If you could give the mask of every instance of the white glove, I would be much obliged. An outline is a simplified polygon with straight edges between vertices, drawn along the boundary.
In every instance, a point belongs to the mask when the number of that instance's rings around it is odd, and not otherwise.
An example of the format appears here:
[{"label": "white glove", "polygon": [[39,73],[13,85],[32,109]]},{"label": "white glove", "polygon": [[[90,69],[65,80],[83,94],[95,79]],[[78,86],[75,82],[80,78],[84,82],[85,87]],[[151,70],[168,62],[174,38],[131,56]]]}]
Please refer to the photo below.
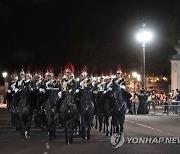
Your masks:
[{"label": "white glove", "polygon": [[61,90],[58,94],[59,98],[63,97],[62,96],[62,94]]},{"label": "white glove", "polygon": [[76,89],[76,93],[80,92],[79,91],[79,89]]},{"label": "white glove", "polygon": [[15,88],[15,93],[17,93],[19,89],[17,88]]},{"label": "white glove", "polygon": [[72,92],[72,89],[70,89],[69,92]]},{"label": "white glove", "polygon": [[9,93],[11,93],[11,90],[6,91]]},{"label": "white glove", "polygon": [[121,88],[125,90],[125,85],[120,85],[120,89]]},{"label": "white glove", "polygon": [[40,93],[45,93],[45,90],[41,88],[39,89]]},{"label": "white glove", "polygon": [[112,91],[112,88],[110,86],[109,91]]},{"label": "white glove", "polygon": [[93,91],[93,93],[97,94],[98,93],[97,89],[96,91]]}]

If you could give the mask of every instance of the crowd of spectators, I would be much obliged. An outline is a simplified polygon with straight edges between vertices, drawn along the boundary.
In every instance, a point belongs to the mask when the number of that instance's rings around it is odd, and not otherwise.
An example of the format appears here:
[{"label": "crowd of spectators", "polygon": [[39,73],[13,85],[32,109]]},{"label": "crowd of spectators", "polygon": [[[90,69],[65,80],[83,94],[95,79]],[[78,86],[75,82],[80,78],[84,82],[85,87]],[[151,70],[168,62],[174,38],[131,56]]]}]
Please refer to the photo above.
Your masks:
[{"label": "crowd of spectators", "polygon": [[[177,114],[178,112],[179,114],[180,102],[180,90],[176,89],[177,90],[172,90],[172,91],[168,93],[167,92],[152,90],[153,91],[148,91],[149,96],[147,100],[148,107],[154,110],[155,111],[156,106],[161,106],[163,107],[163,111],[164,113],[168,113],[169,109],[174,110],[173,112]],[[136,95],[133,95],[132,100],[132,105],[134,109],[135,114],[136,114],[138,107],[139,104],[137,103],[139,102],[138,98],[138,94],[134,94]]]}]

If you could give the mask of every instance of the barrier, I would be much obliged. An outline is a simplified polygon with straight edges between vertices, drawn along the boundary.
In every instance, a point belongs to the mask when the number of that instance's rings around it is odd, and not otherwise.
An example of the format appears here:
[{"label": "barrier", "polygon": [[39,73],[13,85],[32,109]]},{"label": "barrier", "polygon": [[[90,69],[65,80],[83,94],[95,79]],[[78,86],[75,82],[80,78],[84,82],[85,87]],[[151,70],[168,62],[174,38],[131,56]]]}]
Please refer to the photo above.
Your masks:
[{"label": "barrier", "polygon": [[[164,102],[160,102],[158,105],[155,101],[151,101],[149,102],[148,103],[148,107],[150,116],[151,115],[165,115],[163,114],[172,115],[180,115],[180,101],[174,101]],[[134,112],[134,114],[137,114],[138,102],[132,102],[132,109]]]}]

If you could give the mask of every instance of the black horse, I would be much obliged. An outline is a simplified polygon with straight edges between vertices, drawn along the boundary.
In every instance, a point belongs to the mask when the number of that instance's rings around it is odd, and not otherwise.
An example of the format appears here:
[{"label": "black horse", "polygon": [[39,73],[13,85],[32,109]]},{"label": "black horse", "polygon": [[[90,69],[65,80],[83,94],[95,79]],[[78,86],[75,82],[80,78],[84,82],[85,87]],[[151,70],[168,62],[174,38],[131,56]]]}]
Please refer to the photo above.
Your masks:
[{"label": "black horse", "polygon": [[112,115],[113,105],[113,96],[111,91],[108,91],[108,92],[104,94],[101,101],[102,107],[103,119],[104,119],[103,123],[104,122],[103,132],[106,133],[106,136],[109,136],[109,120]]},{"label": "black horse", "polygon": [[99,123],[99,131],[102,131],[103,121],[103,103],[102,99],[104,95],[103,91],[99,91],[97,94],[93,94],[93,100],[95,107],[95,127],[97,130],[97,119]]},{"label": "black horse", "polygon": [[57,107],[58,95],[58,91],[56,90],[48,90],[46,93],[47,100],[46,100],[44,105],[45,117],[46,125],[49,137],[50,140],[54,139],[52,138],[56,139],[56,129],[57,119],[58,121],[57,116],[58,118],[57,113]]},{"label": "black horse", "polygon": [[30,138],[30,129],[32,117],[33,113],[31,103],[31,94],[30,87],[29,85],[25,85],[19,93],[20,95],[20,99],[17,109],[18,117],[17,121],[18,120],[20,128],[21,132],[22,136],[23,134],[24,139]]},{"label": "black horse", "polygon": [[90,137],[90,133],[92,121],[94,113],[94,104],[92,100],[92,91],[88,88],[90,87],[86,87],[86,88],[81,90],[80,93],[81,93],[80,104],[79,113],[80,111],[81,119],[82,135],[83,139],[88,139],[89,141]]},{"label": "black horse", "polygon": [[77,109],[77,107],[74,100],[74,92],[69,90],[66,92],[65,92],[60,100],[60,110],[59,108],[60,114],[61,120],[62,120],[65,132],[65,143],[68,144],[73,142],[73,135],[74,131],[75,123],[79,117],[79,113]]},{"label": "black horse", "polygon": [[123,89],[120,88],[118,84],[114,83],[113,82],[112,89],[113,102],[112,105],[112,120],[110,133],[112,134],[112,127],[114,128],[113,131],[113,133],[120,133],[120,132],[122,133],[124,128],[123,126],[124,124],[126,111],[127,109],[126,99],[123,94]]}]

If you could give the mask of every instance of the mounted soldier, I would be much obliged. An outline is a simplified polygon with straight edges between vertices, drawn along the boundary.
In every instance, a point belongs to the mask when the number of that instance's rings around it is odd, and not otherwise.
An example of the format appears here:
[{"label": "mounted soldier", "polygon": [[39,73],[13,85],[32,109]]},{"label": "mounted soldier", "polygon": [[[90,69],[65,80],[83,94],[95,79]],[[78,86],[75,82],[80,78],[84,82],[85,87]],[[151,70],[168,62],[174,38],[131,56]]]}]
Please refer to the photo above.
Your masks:
[{"label": "mounted soldier", "polygon": [[81,71],[79,83],[79,87],[80,89],[84,89],[88,87],[91,88],[92,88],[91,80],[88,76],[87,67],[84,65],[81,69]]},{"label": "mounted soldier", "polygon": [[122,73],[120,65],[117,66],[116,77],[113,81],[115,83],[122,89],[124,99],[126,100],[127,106],[129,110],[129,113],[133,114],[131,106],[131,102],[130,99],[132,96],[126,89],[125,77],[124,79],[123,74],[124,73]]},{"label": "mounted soldier", "polygon": [[8,110],[12,109],[12,104],[13,106],[12,102],[13,96],[15,93],[16,83],[18,80],[18,74],[16,70],[15,69],[14,73],[12,73],[11,77],[11,81],[8,88],[7,95],[7,106]]},{"label": "mounted soldier", "polygon": [[64,69],[64,75],[62,81],[62,91],[65,91],[69,90],[75,92],[76,86],[74,76],[74,67],[71,63],[67,63]]},{"label": "mounted soldier", "polygon": [[104,92],[106,82],[105,81],[105,77],[103,73],[103,71],[100,76],[99,78],[98,76],[98,81],[97,88],[98,92]]},{"label": "mounted soldier", "polygon": [[25,82],[25,76],[24,67],[22,67],[19,75],[20,75],[18,80],[16,84],[15,93],[20,92],[24,86]]}]

